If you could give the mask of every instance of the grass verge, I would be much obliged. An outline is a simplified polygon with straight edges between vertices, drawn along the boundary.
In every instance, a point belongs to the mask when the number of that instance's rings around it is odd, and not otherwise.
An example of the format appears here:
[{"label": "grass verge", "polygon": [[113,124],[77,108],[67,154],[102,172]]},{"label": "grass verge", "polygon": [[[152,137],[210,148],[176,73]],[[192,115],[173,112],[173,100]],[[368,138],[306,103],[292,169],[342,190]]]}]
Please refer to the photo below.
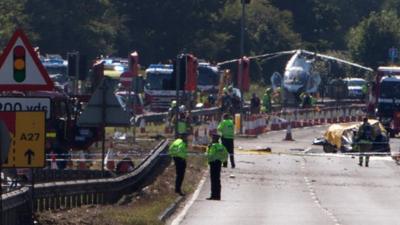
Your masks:
[{"label": "grass verge", "polygon": [[[43,212],[38,214],[39,224],[46,225],[54,224],[55,225],[70,225],[75,224],[98,225],[159,225],[164,224],[158,218],[161,213],[173,203],[178,196],[174,193],[175,173],[175,167],[173,161],[155,180],[152,184],[144,188],[139,192],[125,196],[117,203],[113,205],[101,206],[84,206],[69,210],[63,210],[52,212]],[[207,164],[204,157],[194,156],[187,159],[187,167],[183,187],[183,191],[189,195],[193,193],[207,168]],[[193,150],[196,151],[203,152],[203,150]]]}]

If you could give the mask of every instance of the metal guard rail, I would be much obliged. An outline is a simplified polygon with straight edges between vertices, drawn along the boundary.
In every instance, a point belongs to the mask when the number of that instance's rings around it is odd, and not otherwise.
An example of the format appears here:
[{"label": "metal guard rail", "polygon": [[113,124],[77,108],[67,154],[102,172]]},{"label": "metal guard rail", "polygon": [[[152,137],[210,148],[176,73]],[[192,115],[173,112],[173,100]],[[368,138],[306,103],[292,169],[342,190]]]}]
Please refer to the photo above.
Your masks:
[{"label": "metal guard rail", "polygon": [[29,224],[31,207],[36,211],[40,211],[54,209],[72,208],[87,204],[111,204],[116,202],[124,195],[136,191],[146,184],[147,181],[166,165],[168,158],[160,155],[168,150],[168,140],[164,140],[159,143],[143,161],[130,173],[117,177],[111,178],[55,182],[49,183],[36,184],[34,191],[34,200],[32,203],[31,192],[28,187],[24,187],[18,190],[3,195],[3,205],[2,220],[0,224]]}]

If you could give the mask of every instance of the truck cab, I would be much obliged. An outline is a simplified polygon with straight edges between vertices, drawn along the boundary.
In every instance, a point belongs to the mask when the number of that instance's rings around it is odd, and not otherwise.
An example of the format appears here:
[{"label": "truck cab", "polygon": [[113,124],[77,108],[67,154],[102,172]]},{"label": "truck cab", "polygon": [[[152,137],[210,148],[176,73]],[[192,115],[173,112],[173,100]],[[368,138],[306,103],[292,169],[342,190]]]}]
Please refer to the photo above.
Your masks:
[{"label": "truck cab", "polygon": [[64,93],[56,91],[36,91],[29,94],[30,97],[43,97],[51,99],[51,110],[50,117],[46,121],[46,141],[49,143],[58,143],[67,149],[84,150],[88,148],[101,137],[101,130],[96,128],[80,127],[77,124],[77,119],[85,102],[77,97],[72,98]]},{"label": "truck cab", "polygon": [[379,120],[385,127],[389,132],[392,137],[396,134],[400,132],[400,67],[379,67],[376,76],[375,82],[373,86],[373,94],[372,103],[375,110],[375,114]]},{"label": "truck cab", "polygon": [[151,64],[145,71],[146,80],[144,89],[145,95],[145,104],[149,107],[151,111],[165,111],[169,108],[171,103],[176,97],[176,93],[175,86],[172,84],[173,80],[173,64]]}]

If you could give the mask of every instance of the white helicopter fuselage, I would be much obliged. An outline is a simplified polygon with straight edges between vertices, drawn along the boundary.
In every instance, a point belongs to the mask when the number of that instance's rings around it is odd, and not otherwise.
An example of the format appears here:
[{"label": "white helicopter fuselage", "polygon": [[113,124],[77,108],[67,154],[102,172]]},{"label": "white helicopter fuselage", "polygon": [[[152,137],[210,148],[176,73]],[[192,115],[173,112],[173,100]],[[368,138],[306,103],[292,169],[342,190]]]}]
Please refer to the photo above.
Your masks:
[{"label": "white helicopter fuselage", "polygon": [[301,56],[301,51],[297,51],[290,59],[287,64],[285,70],[283,81],[283,87],[288,91],[294,94],[300,94],[299,91],[305,91],[311,93],[316,92],[318,88],[319,83],[317,78],[317,82],[311,82],[315,76],[312,72],[312,64],[313,60],[308,60]]}]

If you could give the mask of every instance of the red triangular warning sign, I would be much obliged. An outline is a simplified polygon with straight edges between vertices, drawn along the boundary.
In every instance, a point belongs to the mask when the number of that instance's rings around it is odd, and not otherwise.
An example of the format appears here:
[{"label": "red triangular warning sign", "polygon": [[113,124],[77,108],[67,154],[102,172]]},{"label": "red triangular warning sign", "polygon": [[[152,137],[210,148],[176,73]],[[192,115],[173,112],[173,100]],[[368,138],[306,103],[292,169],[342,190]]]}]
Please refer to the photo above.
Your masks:
[{"label": "red triangular warning sign", "polygon": [[54,86],[46,70],[43,66],[37,55],[30,44],[25,34],[20,30],[16,30],[0,57],[0,91],[24,91],[47,90],[53,90]]}]

